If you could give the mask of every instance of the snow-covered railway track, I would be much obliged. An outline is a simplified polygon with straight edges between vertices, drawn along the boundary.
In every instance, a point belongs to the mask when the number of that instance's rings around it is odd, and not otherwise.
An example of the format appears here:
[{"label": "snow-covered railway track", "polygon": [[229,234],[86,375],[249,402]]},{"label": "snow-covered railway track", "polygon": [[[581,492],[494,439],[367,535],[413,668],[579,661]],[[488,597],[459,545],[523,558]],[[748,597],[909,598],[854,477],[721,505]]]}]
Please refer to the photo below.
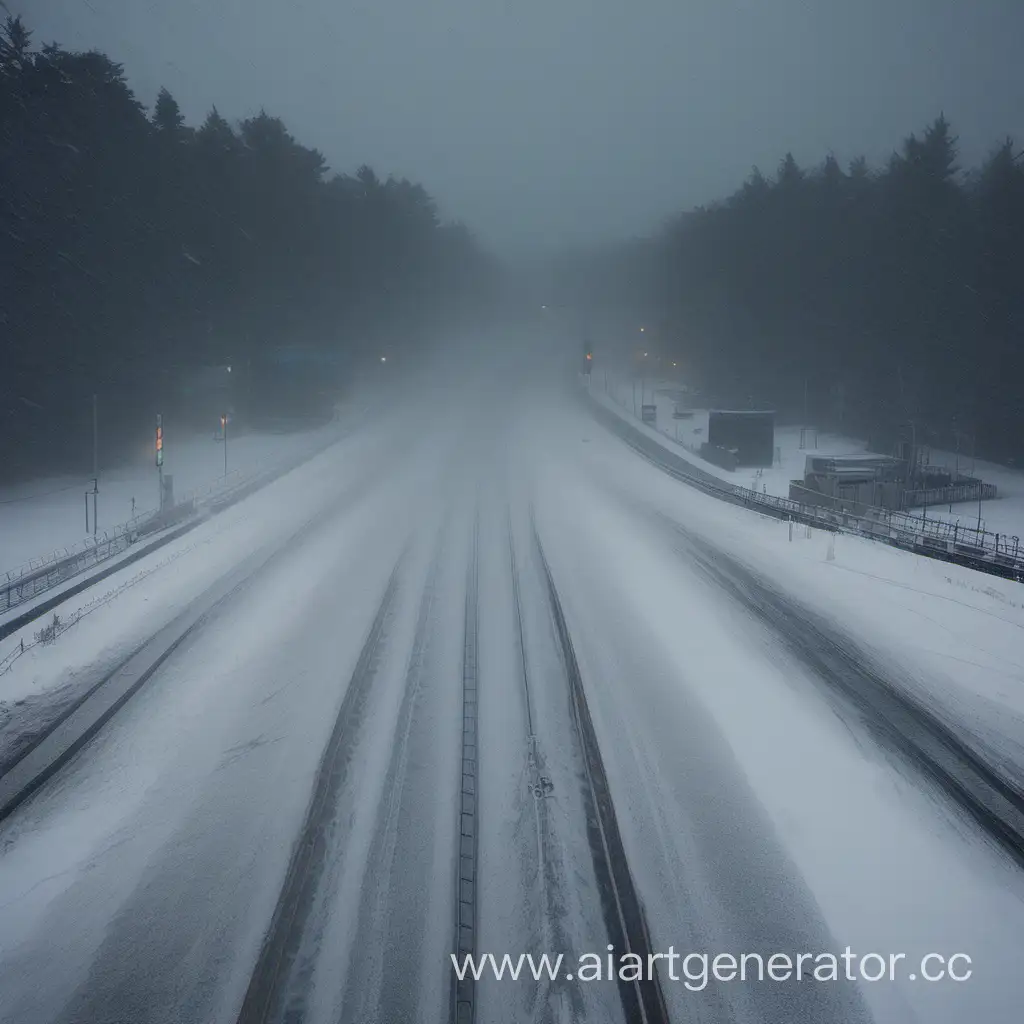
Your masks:
[{"label": "snow-covered railway track", "polygon": [[182,612],[89,687],[42,728],[25,740],[15,760],[0,776],[0,822],[10,816],[89,742],[184,643],[212,622],[220,611],[241,591],[257,582],[261,574],[331,516],[335,510],[328,508],[312,518],[283,543],[255,553],[207,589]]},{"label": "snow-covered railway track", "polygon": [[[479,514],[475,518],[466,589],[462,673],[462,721],[459,808],[457,820],[454,937],[453,948],[462,963],[466,956],[477,954],[479,831],[479,755],[478,738],[479,556]],[[471,973],[461,978],[453,971],[451,975],[451,1019],[454,1024],[474,1024],[476,1017],[476,985]]]},{"label": "snow-covered railway track", "polygon": [[[450,931],[440,923],[438,909],[449,906],[448,887],[451,849],[457,848],[449,831],[453,804],[459,802],[453,782],[457,751],[452,742],[459,734],[460,704],[453,655],[446,641],[452,638],[445,599],[461,589],[461,580],[452,580],[446,570],[446,526],[440,527],[416,614],[415,628],[393,715],[387,716],[387,754],[369,842],[359,854],[351,843],[348,855],[366,860],[363,869],[352,868],[361,877],[343,987],[325,977],[323,986],[335,988],[332,1017],[344,1024],[358,1024],[366,1020],[434,1020],[447,1004],[446,959],[439,950],[449,950]],[[335,897],[328,900],[336,910],[347,904]]]},{"label": "snow-covered railway track", "polygon": [[[528,816],[532,810],[532,833],[536,838],[536,879],[539,895],[540,924],[545,948],[566,948],[569,943],[565,931],[561,909],[564,902],[563,887],[567,884],[559,856],[559,846],[565,839],[559,835],[547,797],[553,786],[546,767],[546,752],[538,736],[538,723],[528,652],[518,562],[510,510],[508,522],[508,552],[514,620],[515,646],[518,658],[518,675],[521,686],[526,731],[526,783],[530,795]],[[553,985],[565,983],[560,978]]]},{"label": "snow-covered railway track", "polygon": [[[643,965],[651,964],[652,949],[642,902],[630,871],[604,766],[571,638],[553,577],[534,524],[533,536],[543,571],[568,686],[574,726],[585,769],[584,790],[589,845],[609,939],[617,954],[635,954]],[[667,1024],[670,1018],[657,973],[652,976],[631,981],[619,980],[617,984],[624,1017],[628,1024]]]},{"label": "snow-covered railway track", "polygon": [[288,996],[296,958],[307,922],[314,908],[319,882],[324,872],[332,845],[331,834],[338,795],[348,775],[354,741],[365,715],[398,588],[401,558],[392,573],[353,672],[317,772],[311,799],[300,833],[295,844],[275,910],[252,974],[238,1018],[239,1024],[255,1024],[283,1018],[284,1002]]}]

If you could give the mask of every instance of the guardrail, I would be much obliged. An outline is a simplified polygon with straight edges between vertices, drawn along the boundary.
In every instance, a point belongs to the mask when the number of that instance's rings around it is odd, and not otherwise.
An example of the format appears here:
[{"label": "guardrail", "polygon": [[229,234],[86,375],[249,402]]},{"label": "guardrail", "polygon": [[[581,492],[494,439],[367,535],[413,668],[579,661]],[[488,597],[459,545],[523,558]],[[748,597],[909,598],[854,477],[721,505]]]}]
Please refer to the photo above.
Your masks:
[{"label": "guardrail", "polygon": [[1024,557],[1019,538],[1003,535],[882,509],[872,509],[865,515],[839,509],[830,509],[760,492],[721,480],[672,451],[603,404],[586,391],[586,401],[591,411],[641,455],[682,481],[712,496],[771,516],[835,532],[850,533],[1017,581],[1024,582]]}]

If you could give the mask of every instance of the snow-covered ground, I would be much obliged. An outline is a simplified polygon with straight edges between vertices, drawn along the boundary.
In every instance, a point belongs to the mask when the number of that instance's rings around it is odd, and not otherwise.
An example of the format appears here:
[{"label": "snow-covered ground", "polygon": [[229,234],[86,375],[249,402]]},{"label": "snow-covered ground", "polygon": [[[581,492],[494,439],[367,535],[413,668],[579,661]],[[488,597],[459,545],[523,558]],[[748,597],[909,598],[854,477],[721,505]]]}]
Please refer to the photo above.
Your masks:
[{"label": "snow-covered ground", "polygon": [[[996,485],[998,492],[997,499],[982,502],[980,513],[981,529],[1024,539],[1024,471],[956,453],[932,449],[928,452],[930,463],[975,476]],[[925,514],[929,517],[938,517],[946,521],[959,523],[968,528],[977,527],[979,520],[979,509],[977,501],[929,507]],[[915,510],[916,515],[922,514],[921,510]]]},{"label": "snow-covered ground", "polygon": [[[901,980],[851,986],[712,983],[701,993],[665,984],[673,1020],[848,1021],[1015,1024],[1024,995],[1024,881],[1019,868],[910,764],[882,749],[860,719],[828,698],[828,681],[700,567],[693,541],[749,568],[757,584],[804,603],[945,718],[1019,769],[1024,717],[1024,603],[1018,585],[851,537],[812,536],[708,497],[656,470],[572,403],[531,394],[528,401],[451,403],[371,425],[153,556],[152,572],[0,678],[0,693],[42,696],[71,680],[92,678],[250,558],[266,559],[88,746],[0,829],[0,1020],[233,1021],[270,918],[322,751],[393,567],[403,566],[326,840],[336,843],[302,947],[304,1020],[438,1020],[446,1013],[459,795],[460,680],[467,572],[475,542],[479,550],[479,948],[497,953],[604,951],[607,936],[592,864],[563,665],[533,538],[534,523],[566,614],[632,871],[657,951],[867,952],[969,954],[974,972],[968,983]],[[479,986],[478,1020],[622,1020],[615,986],[492,982]]]},{"label": "snow-covered ground", "polygon": [[[591,383],[591,393],[604,404],[630,419],[634,424],[678,454],[683,454],[701,469],[727,482],[782,497],[789,497],[789,481],[803,479],[807,456],[871,455],[864,440],[810,429],[804,432],[800,425],[777,423],[775,429],[776,460],[772,467],[729,471],[699,457],[700,445],[707,440],[708,409],[694,408],[682,419],[674,419],[675,401],[669,392],[679,385],[648,380],[642,388],[637,382],[608,376],[605,391],[605,376],[596,374]],[[929,463],[977,476],[998,487],[998,498],[981,503],[981,528],[991,532],[1024,538],[1024,471],[973,458],[968,454],[929,449]],[[979,519],[977,501],[912,510],[912,514],[938,518],[970,528],[977,527]],[[641,395],[645,402],[657,406],[657,419],[654,425],[639,423]],[[634,420],[634,395],[637,415]]]},{"label": "snow-covered ground", "polygon": [[[636,388],[638,421],[642,393],[646,402],[657,406],[656,424],[638,424],[664,444],[665,439],[676,443],[670,447],[674,451],[685,450],[684,454],[703,470],[731,483],[788,498],[790,480],[803,477],[806,455],[821,455],[865,454],[865,445],[852,439],[824,433],[816,438],[809,434],[808,449],[800,449],[801,430],[799,426],[777,424],[775,429],[776,459],[771,468],[726,470],[699,457],[699,449],[708,436],[709,410],[697,408],[687,410],[688,415],[682,419],[673,418],[676,402],[668,391],[673,385],[648,381],[643,390]],[[591,394],[620,414],[626,413],[633,420],[633,382],[609,379],[608,392],[604,392],[604,379],[595,377],[591,386]]]},{"label": "snow-covered ground", "polygon": [[[41,558],[87,539],[85,491],[92,491],[91,477],[45,477],[0,489],[0,571],[12,571],[32,559]],[[142,447],[121,464],[108,468],[101,465],[98,501],[98,533],[159,507],[159,476],[152,445]],[[342,420],[317,429],[287,433],[245,433],[228,439],[228,474],[242,477],[301,458],[338,436],[349,417],[345,414]],[[174,494],[178,500],[215,484],[224,477],[224,444],[211,433],[181,437],[165,431],[164,475],[173,477]],[[89,497],[89,536],[92,530],[92,501]]]}]

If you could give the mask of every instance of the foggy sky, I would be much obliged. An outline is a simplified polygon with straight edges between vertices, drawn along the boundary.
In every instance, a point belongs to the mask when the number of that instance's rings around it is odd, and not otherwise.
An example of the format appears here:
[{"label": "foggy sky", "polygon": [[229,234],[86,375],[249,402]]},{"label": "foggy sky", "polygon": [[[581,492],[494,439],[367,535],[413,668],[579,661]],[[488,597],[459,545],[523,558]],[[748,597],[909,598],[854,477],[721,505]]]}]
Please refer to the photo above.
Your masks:
[{"label": "foggy sky", "polygon": [[755,164],[771,174],[787,149],[803,164],[820,161],[830,149],[844,162],[861,153],[876,162],[943,110],[961,138],[962,164],[976,163],[1006,133],[1024,143],[1024,0],[7,0],[7,7],[23,14],[38,44],[54,40],[72,49],[100,48],[122,63],[139,98],[150,107],[161,84],[172,90],[193,125],[214,105],[232,120],[266,109],[284,119],[301,143],[319,147],[335,170],[352,171],[361,163],[422,182],[439,202],[443,217],[463,220],[490,246],[509,253],[644,233],[674,212],[733,192]]}]

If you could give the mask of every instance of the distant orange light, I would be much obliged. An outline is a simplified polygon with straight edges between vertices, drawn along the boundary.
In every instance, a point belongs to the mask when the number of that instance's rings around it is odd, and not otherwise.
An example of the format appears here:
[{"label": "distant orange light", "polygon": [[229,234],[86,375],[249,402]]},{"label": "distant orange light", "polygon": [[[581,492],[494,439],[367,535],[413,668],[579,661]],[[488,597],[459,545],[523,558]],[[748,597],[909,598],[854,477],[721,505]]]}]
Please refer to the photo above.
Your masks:
[{"label": "distant orange light", "polygon": [[589,362],[592,358],[592,354],[588,352],[586,355],[586,358]]}]

